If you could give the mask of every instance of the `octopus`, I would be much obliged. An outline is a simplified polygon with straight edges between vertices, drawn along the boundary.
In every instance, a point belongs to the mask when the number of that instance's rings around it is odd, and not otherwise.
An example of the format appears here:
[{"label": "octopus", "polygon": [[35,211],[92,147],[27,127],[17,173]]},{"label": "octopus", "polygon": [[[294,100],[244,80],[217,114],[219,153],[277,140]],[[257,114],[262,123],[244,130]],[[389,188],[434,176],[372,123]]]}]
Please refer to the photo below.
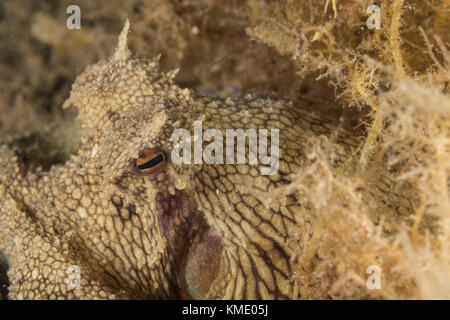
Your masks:
[{"label": "octopus", "polygon": [[[3,292],[10,299],[290,299],[298,297],[298,289],[293,281],[292,249],[286,242],[300,218],[301,200],[296,193],[285,194],[276,206],[264,203],[264,195],[290,183],[305,161],[305,152],[311,137],[321,137],[325,140],[336,132],[334,166],[341,167],[359,144],[358,135],[339,128],[337,122],[313,111],[317,102],[307,100],[297,103],[256,95],[248,95],[238,98],[219,98],[199,95],[186,88],[181,88],[173,81],[177,71],[161,72],[157,58],[135,57],[127,47],[128,20],[119,38],[117,49],[110,58],[88,67],[74,82],[70,95],[63,107],[77,107],[80,125],[65,124],[29,134],[5,139],[0,143],[0,257],[4,267],[0,269]],[[228,129],[278,129],[279,142],[270,137],[271,148],[279,147],[278,171],[271,174],[261,174],[262,163],[239,163],[178,163],[172,159],[174,150],[180,144],[171,137],[177,128],[193,134],[195,121],[201,121],[204,131],[211,129],[224,133]],[[70,146],[54,142],[64,134],[68,141],[79,141],[76,148],[63,157],[54,152],[55,148],[67,150]]]}]

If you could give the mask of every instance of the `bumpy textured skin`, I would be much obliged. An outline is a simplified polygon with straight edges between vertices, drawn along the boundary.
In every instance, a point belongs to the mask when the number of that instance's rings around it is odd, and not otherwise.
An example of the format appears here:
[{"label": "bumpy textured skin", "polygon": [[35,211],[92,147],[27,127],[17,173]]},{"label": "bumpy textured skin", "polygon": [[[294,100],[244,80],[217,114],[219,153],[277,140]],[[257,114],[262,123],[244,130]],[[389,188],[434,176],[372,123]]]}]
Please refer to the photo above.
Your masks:
[{"label": "bumpy textured skin", "polygon": [[[332,122],[315,115],[304,106],[250,95],[240,99],[219,99],[195,96],[190,90],[177,87],[172,80],[176,72],[160,73],[157,59],[134,58],[126,46],[127,24],[119,39],[119,45],[113,57],[90,67],[77,78],[65,106],[76,106],[86,134],[79,151],[64,163],[52,165],[48,170],[26,163],[32,155],[23,156],[12,142],[0,145],[0,250],[9,262],[9,299],[91,299],[182,298],[243,299],[289,299],[297,296],[292,281],[291,253],[286,243],[289,231],[296,223],[300,204],[294,195],[286,197],[276,209],[265,207],[254,192],[266,192],[289,183],[304,161],[303,151],[311,135],[329,136],[335,127]],[[194,120],[203,120],[203,129],[250,128],[278,128],[280,132],[280,160],[278,174],[262,176],[259,165],[193,164],[175,165],[170,159],[164,170],[155,176],[142,176],[137,172],[133,162],[144,148],[159,147],[169,155],[174,145],[170,137],[175,128],[186,128],[192,133]],[[340,130],[335,161],[337,167],[358,143],[357,137]],[[79,266],[81,273],[80,288],[70,289],[67,285],[68,269],[72,265]]]}]

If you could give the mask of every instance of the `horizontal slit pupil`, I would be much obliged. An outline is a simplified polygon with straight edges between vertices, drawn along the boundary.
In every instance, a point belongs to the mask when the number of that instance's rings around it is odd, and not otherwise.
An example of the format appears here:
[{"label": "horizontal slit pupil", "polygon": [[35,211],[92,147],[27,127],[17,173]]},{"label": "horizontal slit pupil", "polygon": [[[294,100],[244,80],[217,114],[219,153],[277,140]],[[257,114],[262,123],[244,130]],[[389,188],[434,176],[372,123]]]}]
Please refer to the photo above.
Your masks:
[{"label": "horizontal slit pupil", "polygon": [[164,160],[164,157],[162,153],[148,161],[147,162],[137,166],[138,169],[141,170],[149,169],[154,167],[160,163]]}]

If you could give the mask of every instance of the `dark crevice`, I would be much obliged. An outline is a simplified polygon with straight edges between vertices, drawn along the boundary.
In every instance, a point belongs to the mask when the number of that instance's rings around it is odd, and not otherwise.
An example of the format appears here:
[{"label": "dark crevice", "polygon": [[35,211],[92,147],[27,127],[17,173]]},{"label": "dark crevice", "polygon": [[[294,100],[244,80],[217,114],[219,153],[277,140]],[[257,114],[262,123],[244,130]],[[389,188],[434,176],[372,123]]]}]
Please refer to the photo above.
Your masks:
[{"label": "dark crevice", "polygon": [[42,170],[47,171],[54,165],[66,162],[72,154],[76,154],[81,145],[81,140],[84,135],[84,131],[81,127],[81,124],[76,120],[66,121],[56,124],[49,128],[45,129],[41,132],[30,133],[8,142],[9,147],[13,149],[20,161],[22,168],[25,172],[31,171],[38,167],[42,168]]},{"label": "dark crevice", "polygon": [[6,300],[8,295],[9,281],[9,277],[8,279],[7,273],[9,266],[5,256],[0,251],[0,300]]}]

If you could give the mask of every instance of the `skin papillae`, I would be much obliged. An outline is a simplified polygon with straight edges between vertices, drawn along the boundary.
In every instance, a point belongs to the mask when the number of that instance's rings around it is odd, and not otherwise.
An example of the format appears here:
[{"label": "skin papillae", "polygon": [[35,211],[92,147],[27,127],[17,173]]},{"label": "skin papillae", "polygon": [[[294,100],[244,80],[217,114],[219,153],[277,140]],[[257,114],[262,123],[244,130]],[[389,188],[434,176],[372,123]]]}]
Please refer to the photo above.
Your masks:
[{"label": "skin papillae", "polygon": [[[305,161],[305,149],[310,136],[330,136],[336,127],[331,121],[308,110],[308,100],[302,105],[249,95],[240,99],[221,99],[197,96],[189,90],[180,88],[172,82],[176,72],[162,73],[158,66],[158,59],[138,58],[132,56],[126,44],[128,22],[119,38],[119,45],[111,58],[91,66],[77,78],[65,107],[76,106],[85,134],[78,151],[64,162],[44,168],[33,164],[33,154],[17,148],[14,143],[3,143],[0,147],[0,251],[8,262],[8,298],[13,299],[59,298],[156,299],[196,298],[223,299],[286,299],[297,297],[292,280],[291,252],[286,241],[299,218],[300,203],[295,195],[286,196],[278,208],[266,207],[257,195],[287,185]],[[185,128],[192,134],[194,120],[202,120],[203,130],[215,128],[225,133],[225,129],[279,129],[279,171],[272,175],[260,175],[261,164],[176,164],[169,158],[175,142],[170,140],[174,129]],[[133,163],[146,148],[160,148],[166,155],[167,165],[156,175],[141,175]],[[358,136],[341,129],[337,136],[334,162],[337,167],[346,161],[358,144]],[[78,266],[80,271],[80,287],[68,288],[69,266]]]}]

